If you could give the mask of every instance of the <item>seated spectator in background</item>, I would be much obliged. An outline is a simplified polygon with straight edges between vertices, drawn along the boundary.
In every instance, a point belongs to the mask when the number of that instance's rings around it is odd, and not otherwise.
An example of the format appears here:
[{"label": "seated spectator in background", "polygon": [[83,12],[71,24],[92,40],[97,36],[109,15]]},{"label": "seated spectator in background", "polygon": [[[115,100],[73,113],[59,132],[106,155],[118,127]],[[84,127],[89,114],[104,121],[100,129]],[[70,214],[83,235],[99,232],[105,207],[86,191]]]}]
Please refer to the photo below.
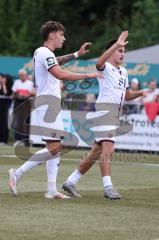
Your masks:
[{"label": "seated spectator in background", "polygon": [[78,110],[83,111],[95,111],[95,103],[96,99],[95,94],[90,93],[86,95],[84,101],[80,103],[79,108],[78,106]]},{"label": "seated spectator in background", "polygon": [[[140,96],[139,98],[133,99],[135,100],[130,100],[128,103],[127,110],[127,114],[139,113],[141,112],[142,104],[143,104],[142,99]],[[141,88],[139,80],[137,78],[133,78],[130,83],[130,89],[133,91],[137,91],[141,90]]]},{"label": "seated spectator in background", "polygon": [[155,79],[151,79],[148,84],[148,89],[145,89],[146,95],[143,100],[146,113],[148,117],[148,118],[151,122],[154,121],[155,118],[159,112],[159,89],[157,87],[157,80]]},{"label": "seated spectator in background", "polygon": [[[13,116],[12,127],[14,131],[15,141],[15,146],[19,141],[29,139],[29,129],[30,117],[31,105],[29,101],[26,101],[27,100],[33,95],[34,91],[33,82],[29,80],[28,80],[26,71],[24,69],[20,69],[18,73],[19,73],[19,79],[15,80],[15,81],[12,87],[14,103],[13,112]],[[22,104],[23,104],[25,101],[25,107],[17,108]],[[23,117],[27,115],[28,116],[26,120],[27,125],[25,124],[24,123],[25,117]],[[25,141],[26,145],[28,144],[28,141]],[[18,111],[16,109],[18,108]]]},{"label": "seated spectator in background", "polygon": [[8,116],[9,108],[11,104],[11,100],[12,90],[11,90],[13,82],[12,83],[12,78],[10,75],[6,74],[7,75],[0,74],[0,144],[3,145],[8,143],[9,132],[8,127]]}]

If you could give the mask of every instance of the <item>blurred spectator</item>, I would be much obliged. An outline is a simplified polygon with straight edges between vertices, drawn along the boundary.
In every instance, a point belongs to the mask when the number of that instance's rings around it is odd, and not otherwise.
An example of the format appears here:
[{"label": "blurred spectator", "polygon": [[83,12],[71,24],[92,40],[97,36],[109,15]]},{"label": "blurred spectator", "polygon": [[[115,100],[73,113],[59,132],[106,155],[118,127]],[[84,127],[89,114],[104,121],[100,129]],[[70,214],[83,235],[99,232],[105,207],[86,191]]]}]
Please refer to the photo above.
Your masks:
[{"label": "blurred spectator", "polygon": [[85,96],[85,101],[81,103],[80,104],[78,110],[83,111],[95,111],[95,103],[96,99],[95,94],[90,93]]},{"label": "blurred spectator", "polygon": [[[127,110],[127,114],[140,113],[141,111],[142,105],[143,101],[142,103],[142,98],[140,97],[133,100],[130,100],[128,103]],[[133,78],[130,83],[130,87],[131,91],[137,91],[141,90],[141,88],[139,80],[137,78]]]},{"label": "blurred spectator", "polygon": [[154,102],[158,101],[159,91],[159,89],[157,87],[157,80],[155,79],[151,79],[148,84],[148,88],[144,90],[147,94],[147,95],[143,100],[144,103],[150,102]]},{"label": "blurred spectator", "polygon": [[11,91],[12,85],[12,78],[10,75],[6,74],[7,75],[0,74],[0,113],[1,111],[0,120],[0,144],[7,144],[8,142],[9,131],[8,128],[8,116],[9,108],[11,104],[11,99],[12,89]]},{"label": "blurred spectator", "polygon": [[[28,80],[26,71],[24,69],[20,69],[18,73],[19,73],[19,79],[15,80],[15,81],[12,87],[14,103],[13,112],[13,117],[12,128],[16,131],[14,132],[15,140],[15,146],[19,141],[30,138],[29,137],[29,129],[30,117],[31,105],[29,101],[26,101],[33,95],[34,91],[33,82],[29,80]],[[20,107],[18,106],[25,103],[25,109],[24,106]],[[26,120],[25,118],[26,114],[28,116]],[[26,143],[27,145],[27,140]]]},{"label": "blurred spectator", "polygon": [[154,121],[154,120],[159,112],[159,89],[157,87],[157,80],[155,79],[151,79],[149,82],[148,87],[150,88],[146,89],[145,90],[145,91],[147,95],[143,100],[146,113],[148,117],[148,118],[151,122]]}]

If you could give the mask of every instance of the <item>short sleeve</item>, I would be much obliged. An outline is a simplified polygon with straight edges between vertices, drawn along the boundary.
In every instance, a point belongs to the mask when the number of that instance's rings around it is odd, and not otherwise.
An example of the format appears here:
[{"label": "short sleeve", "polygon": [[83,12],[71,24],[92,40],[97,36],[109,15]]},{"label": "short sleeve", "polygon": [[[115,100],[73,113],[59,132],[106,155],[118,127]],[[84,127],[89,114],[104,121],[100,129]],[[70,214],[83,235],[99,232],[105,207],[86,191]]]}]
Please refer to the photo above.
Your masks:
[{"label": "short sleeve", "polygon": [[48,70],[52,67],[56,65],[58,65],[57,59],[56,58],[53,52],[49,51],[48,50],[46,55],[45,53],[45,56],[44,63],[47,70]]},{"label": "short sleeve", "polygon": [[12,91],[15,93],[17,90],[17,80],[15,80],[12,87]]},{"label": "short sleeve", "polygon": [[104,72],[104,71],[106,67],[106,62],[103,67],[104,68],[100,68],[100,69],[96,67],[96,69],[100,72]]}]

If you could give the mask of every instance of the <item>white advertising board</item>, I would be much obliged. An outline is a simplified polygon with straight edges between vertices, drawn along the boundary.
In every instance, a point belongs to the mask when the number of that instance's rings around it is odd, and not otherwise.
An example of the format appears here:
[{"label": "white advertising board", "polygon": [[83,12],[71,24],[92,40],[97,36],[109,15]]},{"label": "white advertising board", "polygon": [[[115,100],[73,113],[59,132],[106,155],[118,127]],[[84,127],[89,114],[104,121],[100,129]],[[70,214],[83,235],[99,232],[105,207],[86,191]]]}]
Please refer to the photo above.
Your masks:
[{"label": "white advertising board", "polygon": [[[157,117],[153,123],[150,122],[145,114],[131,114],[126,117],[128,122],[133,125],[133,130],[127,134],[116,137],[115,146],[116,149],[134,150],[153,151],[159,151],[159,117]],[[75,135],[78,140],[77,146],[82,147],[90,147],[94,140],[94,136],[90,130],[88,126],[88,121],[81,121],[79,117],[79,112],[75,110],[73,114],[68,110],[62,110],[63,116],[64,130],[70,134],[70,138],[65,139],[64,145],[70,146],[69,145],[73,146],[71,134]],[[42,144],[41,135],[34,135],[31,127],[30,136],[30,140],[33,141],[33,144]],[[31,126],[35,125],[38,117],[34,109],[31,116]],[[83,136],[76,133],[86,132],[86,142]]]},{"label": "white advertising board", "polygon": [[127,119],[129,123],[133,125],[133,130],[130,132],[124,135],[117,137],[116,140],[115,147],[118,149],[135,150],[154,151],[159,151],[159,117],[156,118],[154,122],[151,123],[148,119],[147,115],[143,114],[132,114],[127,116]]}]

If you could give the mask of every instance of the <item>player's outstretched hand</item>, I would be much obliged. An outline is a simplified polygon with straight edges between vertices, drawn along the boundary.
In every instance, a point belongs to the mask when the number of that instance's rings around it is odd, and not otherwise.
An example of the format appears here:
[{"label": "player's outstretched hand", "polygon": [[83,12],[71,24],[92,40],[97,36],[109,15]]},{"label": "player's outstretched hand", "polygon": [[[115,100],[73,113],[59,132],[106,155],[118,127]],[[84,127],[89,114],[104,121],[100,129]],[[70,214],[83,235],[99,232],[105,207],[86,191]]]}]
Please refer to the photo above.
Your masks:
[{"label": "player's outstretched hand", "polygon": [[88,48],[93,44],[91,42],[87,42],[83,44],[82,44],[79,50],[78,51],[78,55],[81,56],[89,52],[89,49]]},{"label": "player's outstretched hand", "polygon": [[102,74],[98,72],[92,72],[94,73],[89,73],[88,76],[88,78],[101,78],[102,79],[103,78],[103,74]]},{"label": "player's outstretched hand", "polygon": [[117,41],[117,44],[121,47],[126,46],[124,45],[128,44],[128,40],[127,42],[126,40],[128,36],[128,31],[126,30],[127,31],[123,31],[120,35]]}]

